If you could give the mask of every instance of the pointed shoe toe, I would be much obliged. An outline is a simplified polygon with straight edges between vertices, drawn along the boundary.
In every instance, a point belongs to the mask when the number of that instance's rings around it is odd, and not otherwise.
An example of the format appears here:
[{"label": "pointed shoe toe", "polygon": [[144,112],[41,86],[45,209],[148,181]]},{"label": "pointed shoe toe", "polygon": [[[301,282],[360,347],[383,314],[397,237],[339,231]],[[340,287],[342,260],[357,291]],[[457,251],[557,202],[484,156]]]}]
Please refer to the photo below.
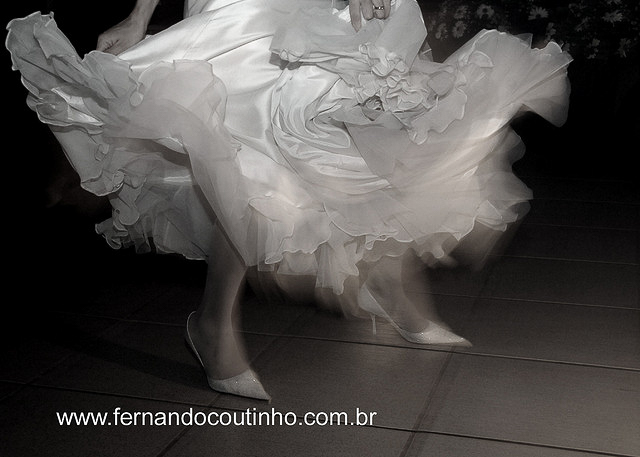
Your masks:
[{"label": "pointed shoe toe", "polygon": [[[261,400],[271,401],[271,396],[266,392],[254,371],[250,369],[248,369],[238,375],[224,379],[213,379],[207,375],[207,380],[210,387],[217,392],[236,395]],[[185,334],[185,340],[186,344],[207,374],[202,358],[196,348],[190,333],[189,323],[194,311],[188,316]]]},{"label": "pointed shoe toe", "polygon": [[219,380],[208,378],[209,385],[213,390],[224,393],[262,400],[270,401],[271,397],[265,390],[254,371],[249,369],[244,372],[236,376],[230,378]]},{"label": "pointed shoe toe", "polygon": [[420,332],[410,332],[400,329],[401,335],[408,341],[419,344],[444,345],[463,347],[471,347],[472,345],[469,341],[444,328],[433,322],[430,322],[428,327],[424,330]]}]

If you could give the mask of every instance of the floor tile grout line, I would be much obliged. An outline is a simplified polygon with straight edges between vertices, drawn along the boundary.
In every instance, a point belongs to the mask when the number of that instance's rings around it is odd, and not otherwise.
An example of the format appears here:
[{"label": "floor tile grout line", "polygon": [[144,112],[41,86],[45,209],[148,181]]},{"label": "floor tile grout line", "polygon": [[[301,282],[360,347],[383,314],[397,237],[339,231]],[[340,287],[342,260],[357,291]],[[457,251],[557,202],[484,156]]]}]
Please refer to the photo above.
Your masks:
[{"label": "floor tile grout line", "polygon": [[[212,402],[206,404],[166,399],[155,397],[150,397],[119,392],[112,392],[89,389],[76,388],[72,387],[58,386],[48,384],[36,383],[29,383],[0,379],[0,382],[28,388],[46,389],[74,393],[78,393],[96,395],[100,396],[118,398],[148,401],[181,406],[187,406],[201,408],[213,408]],[[220,394],[212,390],[211,391],[214,395],[219,396]]]},{"label": "floor tile grout line", "polygon": [[[506,297],[486,295],[483,294],[487,279],[486,279],[478,294],[468,294],[437,292],[431,292],[430,295],[437,296],[468,298],[493,299],[500,300],[529,302],[536,303],[593,307],[607,309],[636,310],[640,310],[640,308],[586,303],[537,299],[530,299],[515,297]],[[184,325],[182,324],[142,319],[133,319],[129,317],[131,313],[124,317],[101,314],[88,313],[73,311],[51,309],[47,312],[64,315],[87,317],[99,319],[111,320],[123,322],[149,324],[178,327]],[[299,316],[287,327],[287,329],[296,324],[301,319],[307,321],[313,318],[314,314],[307,316],[302,311]],[[639,264],[625,264],[620,265],[635,266]],[[510,256],[518,258],[529,258],[525,257]],[[608,262],[594,262],[597,263],[610,263]],[[549,260],[562,260],[550,258]]]},{"label": "floor tile grout line", "polygon": [[582,225],[568,224],[550,223],[538,222],[529,222],[525,216],[520,227],[528,226],[529,227],[540,227],[561,228],[565,228],[587,230],[601,231],[622,232],[634,232],[637,230],[634,228],[621,227],[601,226]]},{"label": "floor tile grout line", "polygon": [[[444,378],[445,373],[451,362],[455,353],[460,352],[454,346],[451,353],[447,357],[438,375],[437,381],[431,390],[428,398],[418,420],[414,426],[414,430],[406,443],[401,457],[406,457],[421,430],[419,428],[427,416],[430,409],[430,403],[438,387]],[[471,297],[473,301],[464,316],[461,332],[465,334],[465,330],[469,328],[470,324],[470,318],[477,307],[483,293],[487,289],[487,285],[496,267],[496,263],[488,263],[487,270],[477,294]]]},{"label": "floor tile grout line", "polygon": [[573,224],[565,223],[533,222],[527,221],[526,216],[522,223],[523,227],[524,225],[532,227],[536,226],[547,227],[568,228],[596,230],[607,231],[611,231],[632,232],[636,230],[632,227],[617,227],[611,226],[589,225]]},{"label": "floor tile grout line", "polygon": [[[587,449],[534,442],[507,439],[445,431],[422,429],[417,428],[411,429],[388,425],[365,424],[357,427],[387,430],[392,431],[407,433],[413,436],[415,435],[428,434],[486,441],[497,442],[540,448],[544,448],[583,452],[597,455],[617,457],[639,457],[632,454],[625,454],[608,451]],[[201,406],[205,409],[223,411],[229,411],[243,413],[252,408],[239,409],[241,408],[214,406]],[[190,425],[181,433],[176,438],[174,443],[166,447],[173,447],[186,432],[194,427]],[[332,426],[349,427],[355,425],[340,422]],[[304,417],[296,414],[296,419],[299,421],[293,426],[299,426]],[[169,449],[165,449],[154,457],[163,457]],[[404,450],[397,457],[403,457],[407,455]],[[264,426],[274,426],[272,424]],[[190,406],[188,403],[184,405]]]},{"label": "floor tile grout line", "polygon": [[[144,401],[149,401],[174,405],[179,406],[189,406],[190,408],[207,409],[215,408],[212,405],[220,394],[217,393],[213,400],[206,405],[194,403],[148,397],[139,396],[121,393],[106,392],[83,389],[72,388],[37,384],[28,384],[13,382],[9,383],[23,386],[17,391],[14,394],[26,388],[30,388],[46,389],[69,392],[103,396],[113,398],[123,398]],[[182,428],[176,435],[163,449],[158,455],[158,457],[163,455],[183,436],[194,426],[186,426],[182,425]],[[2,397],[3,400],[9,397]]]},{"label": "floor tile grout line", "polygon": [[[599,451],[538,443],[489,437],[477,435],[473,435],[451,432],[423,429],[410,429],[399,427],[380,425],[362,425],[365,427],[392,430],[417,434],[431,434],[457,437],[532,446],[591,453],[598,455],[602,455],[618,457],[638,457],[631,454],[614,453],[606,451]],[[207,409],[244,412],[246,409],[213,406],[212,402],[205,404],[132,395],[128,394],[107,392],[83,389],[34,384],[29,385],[19,382],[0,380],[1,382],[28,387],[61,391],[76,393],[82,393],[117,398],[121,398],[170,404],[178,406],[186,406]],[[432,390],[433,391],[440,380],[446,365],[448,365],[448,360],[443,366],[439,375],[439,379]],[[159,457],[166,454],[162,452],[155,457]],[[402,454],[399,457],[406,455]]]},{"label": "floor tile grout line", "polygon": [[[626,371],[640,371],[640,368],[629,367],[560,360],[538,358],[481,352],[474,352],[469,350],[461,351],[452,346],[448,346],[440,348],[423,346],[415,347],[396,344],[339,339],[295,334],[286,332],[303,316],[299,316],[296,320],[281,333],[277,333],[242,330],[238,333],[274,338],[260,352],[253,357],[252,361],[256,360],[279,338],[305,339],[335,343],[358,344],[382,347],[417,350],[425,350],[435,352],[452,353],[485,357],[509,359],[578,366]],[[112,318],[117,321],[128,323],[141,323],[147,325],[157,325],[177,328],[183,326],[179,324],[142,321],[132,321],[120,318]],[[47,373],[56,368],[74,354],[68,354],[60,359],[55,365],[39,373],[27,382],[35,382]],[[593,305],[573,305],[622,310],[627,310],[640,312],[640,309],[605,307]],[[487,300],[487,297],[478,297],[478,300]],[[511,301],[519,301],[510,299],[501,299]],[[313,316],[307,316],[306,321]],[[537,301],[533,302],[542,303]]]},{"label": "floor tile grout line", "polygon": [[[478,298],[482,300],[492,299],[496,300],[559,305],[608,309],[640,311],[640,307],[619,306],[598,304],[548,300],[538,299],[531,299],[516,297],[510,297],[486,295],[459,294],[440,292],[431,292],[429,295],[447,297],[474,298]],[[85,313],[72,311],[52,309],[46,312],[57,314],[98,319],[113,320],[119,322],[135,323],[175,327],[180,327],[184,324],[140,319],[131,319],[126,317],[112,316],[100,314]],[[287,330],[301,318],[305,318],[305,316],[298,316],[295,321],[284,330]],[[313,315],[306,316],[306,320],[311,319]]]},{"label": "floor tile grout line", "polygon": [[572,181],[588,183],[599,183],[622,184],[627,184],[636,185],[635,180],[619,177],[600,178],[594,177],[562,176],[546,174],[527,174],[524,172],[516,173],[519,178],[538,179],[543,179],[547,181],[561,181],[563,182]]},{"label": "floor tile grout line", "polygon": [[[273,338],[264,348],[251,359],[251,364],[259,359],[261,355],[279,339],[295,339],[320,341],[338,344],[354,344],[406,350],[416,350],[475,357],[482,357],[495,359],[514,360],[527,362],[569,366],[629,372],[635,373],[640,372],[640,368],[600,364],[563,360],[558,360],[482,352],[476,352],[468,350],[461,351],[454,347],[441,348],[429,347],[415,347],[385,343],[379,343],[334,339],[323,337],[317,337],[289,334],[276,334],[261,332],[243,332],[241,333],[263,336]],[[37,381],[43,377],[48,372],[56,368],[59,364],[40,373],[29,380],[22,382],[0,378],[0,382],[16,383],[24,385],[43,386],[47,384],[39,384]],[[64,358],[61,362],[72,355],[70,354]]]},{"label": "floor tile grout line", "polygon": [[[287,330],[295,327],[299,320],[307,322],[316,314],[307,315],[303,312],[280,334],[264,332],[241,331],[241,333],[259,335],[274,338],[269,344],[253,357],[252,361],[257,360],[279,337],[326,341],[336,343],[361,344],[389,347],[423,350],[427,350],[435,352],[455,353],[487,357],[534,361],[548,363],[609,369],[627,371],[639,371],[636,368],[604,365],[600,364],[592,364],[584,362],[578,362],[547,359],[541,359],[528,357],[465,351],[458,351],[454,348],[450,349],[444,349],[420,347],[412,347],[392,344],[335,339],[320,337],[313,337],[288,333]],[[146,325],[156,325],[176,327],[182,326],[182,324],[163,323],[159,322],[134,321],[123,318],[110,317],[111,319],[122,322],[131,323],[142,323]],[[73,354],[68,354],[52,367],[47,369],[33,377],[29,382],[34,382],[43,376],[48,372],[56,368]],[[628,308],[614,308],[635,311],[640,311],[640,309]],[[488,299],[485,297],[476,297],[477,299],[474,304],[479,300]],[[110,326],[103,331],[106,332],[115,326]],[[73,314],[75,313],[61,312],[64,314]],[[91,314],[87,317],[94,317]],[[612,308],[597,306],[603,308]]]},{"label": "floor tile grout line", "polygon": [[597,204],[609,205],[612,204],[621,205],[635,207],[640,206],[640,202],[629,201],[619,200],[610,200],[604,199],[600,200],[572,198],[545,197],[534,197],[532,202],[563,202],[574,203]]},{"label": "floor tile grout line", "polygon": [[[43,377],[59,368],[69,359],[76,357],[87,357],[86,353],[82,355],[74,352],[70,352],[62,356],[50,366],[41,370],[41,371],[31,377],[24,385],[30,385]],[[96,333],[96,337],[101,337],[114,329],[118,324],[117,320],[100,331]],[[93,317],[95,316],[80,314],[75,314],[75,316],[82,317]],[[104,319],[103,317],[97,316],[94,318]],[[50,311],[48,312],[59,313],[56,311]],[[0,383],[4,380],[0,379]]]},{"label": "floor tile grout line", "polygon": [[539,358],[490,353],[466,351],[453,351],[452,353],[457,355],[481,357],[500,359],[515,360],[529,362],[571,366],[609,370],[617,371],[634,372],[640,373],[640,367],[631,367],[599,364],[584,362],[580,362],[561,360]]},{"label": "floor tile grout line", "polygon": [[623,266],[639,266],[640,264],[637,262],[628,262],[612,261],[589,259],[578,259],[574,258],[554,257],[542,256],[524,255],[504,254],[500,256],[499,255],[498,259],[521,259],[542,260],[555,261],[570,262],[590,264],[620,265]]},{"label": "floor tile grout line", "polygon": [[[187,433],[193,429],[194,425],[192,424],[190,425],[184,426],[182,430],[178,433],[173,438],[155,457],[161,457],[167,454]],[[203,408],[212,409],[217,409],[213,405],[222,394],[217,392],[216,394],[209,404]]]},{"label": "floor tile grout line", "polygon": [[[257,335],[302,340],[319,341],[340,344],[354,344],[368,346],[386,347],[390,348],[416,350],[424,350],[432,352],[453,353],[454,351],[450,349],[441,349],[433,347],[417,346],[415,347],[389,343],[382,343],[363,341],[358,341],[342,339],[295,334],[274,334],[262,332],[250,331],[243,331],[244,334]],[[446,346],[442,344],[443,348]]]},{"label": "floor tile grout line", "polygon": [[309,307],[308,309],[306,308],[300,312],[296,318],[285,328],[283,329],[282,333],[285,334],[292,331],[292,329],[302,328],[301,327],[309,322],[315,317],[317,316],[318,312],[318,308]]},{"label": "floor tile grout line", "polygon": [[[63,310],[50,309],[46,312],[56,314],[97,319],[111,320],[113,321],[125,323],[156,325],[170,327],[184,327],[184,323],[167,322],[144,319],[136,319],[128,317],[132,314],[128,314],[125,316],[116,316],[100,314]],[[287,326],[285,330],[290,328],[292,325],[296,324],[299,319],[305,317],[301,314],[294,319],[293,323]],[[189,313],[187,312],[185,316]]]},{"label": "floor tile grout line", "polygon": [[[153,304],[157,298],[162,297],[164,292],[158,289],[155,293],[151,294],[144,299],[140,305],[133,310],[129,311],[124,317],[125,320],[130,316],[132,316],[139,312],[147,306]],[[174,287],[169,287],[170,289]]]},{"label": "floor tile grout line", "polygon": [[[569,196],[563,196],[553,195],[552,192],[560,193],[566,191],[561,187],[561,183],[558,183],[557,189],[539,186],[540,183],[525,183],[533,190],[534,196],[530,201],[553,201],[575,203],[600,204],[615,204],[632,206],[636,206],[640,205],[640,201],[631,197],[630,195],[625,195],[624,189],[614,190],[610,192],[602,191],[598,190],[594,191],[592,195],[582,196],[576,194],[582,190],[577,187],[567,187]],[[630,183],[618,183],[621,184],[632,184]],[[620,197],[621,193],[624,196]]]},{"label": "floor tile grout line", "polygon": [[10,399],[10,398],[19,393],[28,387],[29,387],[29,385],[21,382],[6,380],[0,380],[0,383],[14,385],[12,386],[16,386],[16,390],[9,392],[6,394],[0,397],[0,404],[6,400]]},{"label": "floor tile grout line", "polygon": [[[508,301],[545,304],[549,305],[572,306],[578,307],[599,308],[605,310],[617,310],[640,311],[640,307],[619,306],[588,303],[583,303],[536,299],[531,299],[516,297],[495,296],[489,295],[477,296],[481,300],[491,300]],[[473,298],[476,296],[441,293],[432,293],[435,295],[450,297]]]},{"label": "floor tile grout line", "polygon": [[[335,339],[324,337],[290,334],[275,334],[247,331],[242,333],[254,335],[266,336],[270,337],[319,341],[340,344],[350,344],[391,348],[435,352],[459,355],[516,360],[539,363],[544,363],[562,365],[578,366],[588,368],[593,368],[619,371],[640,372],[640,368],[599,364],[584,362],[580,362],[539,358],[511,355],[482,352],[474,352],[467,349],[461,350],[453,346],[448,346],[442,345],[442,348],[422,346],[410,346],[388,343],[380,343],[339,339]],[[451,349],[444,349],[446,347]]]},{"label": "floor tile grout line", "polygon": [[440,368],[435,381],[432,385],[430,390],[424,401],[423,406],[414,423],[411,434],[407,439],[398,457],[406,457],[417,436],[416,433],[428,413],[430,404],[435,395],[453,356],[451,352],[446,357]]},{"label": "floor tile grout line", "polygon": [[457,437],[461,438],[495,442],[525,446],[529,446],[538,448],[542,448],[580,452],[603,456],[620,457],[640,457],[640,455],[632,454],[620,453],[609,451],[596,450],[549,444],[516,440],[512,440],[501,438],[497,438],[484,436],[434,430],[427,430],[424,429],[415,431],[416,434],[431,434],[435,435]]},{"label": "floor tile grout line", "polygon": [[[293,325],[300,319],[307,321],[314,316],[299,316],[296,320],[281,333],[275,333],[243,330],[238,332],[245,334],[263,336],[275,339],[268,343],[266,347],[253,357],[252,361],[256,360],[263,353],[279,338],[287,338],[313,340],[330,342],[335,343],[358,344],[404,349],[419,350],[425,350],[434,352],[453,353],[486,357],[533,361],[538,362],[579,366],[627,371],[636,371],[640,370],[639,368],[616,366],[550,359],[542,359],[529,357],[481,352],[475,352],[467,350],[463,351],[459,351],[454,347],[441,348],[420,346],[414,347],[396,344],[338,339],[295,334],[286,331],[297,326]],[[172,327],[181,327],[181,324],[151,322],[145,321],[132,321],[121,318],[113,318],[114,320],[127,323],[141,323],[147,325],[156,325]],[[50,371],[56,368],[73,354],[68,354],[52,367],[34,376],[29,382],[36,381]],[[573,305],[576,306],[587,306],[600,308],[636,311],[640,312],[640,309],[630,308],[620,308],[592,305]],[[483,297],[478,297],[478,300],[486,300],[489,298]],[[501,299],[511,301],[519,301],[510,299]],[[91,314],[87,317],[94,317]],[[536,303],[542,302],[534,301]]]},{"label": "floor tile grout line", "polygon": [[169,452],[170,452],[172,448],[176,446],[179,441],[191,430],[192,430],[193,426],[184,426],[180,432],[176,434],[169,443],[167,443],[163,449],[158,453],[157,453],[155,457],[161,457],[165,456]]}]

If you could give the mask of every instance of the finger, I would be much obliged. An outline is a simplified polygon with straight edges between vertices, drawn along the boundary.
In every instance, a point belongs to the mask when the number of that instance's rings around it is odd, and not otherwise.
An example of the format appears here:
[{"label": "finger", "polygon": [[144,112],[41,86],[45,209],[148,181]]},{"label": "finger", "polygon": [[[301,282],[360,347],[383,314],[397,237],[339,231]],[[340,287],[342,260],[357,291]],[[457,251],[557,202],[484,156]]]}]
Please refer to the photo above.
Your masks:
[{"label": "finger", "polygon": [[102,35],[98,36],[96,47],[96,50],[101,51],[102,51],[108,47],[107,43],[105,42],[108,41],[104,39]]},{"label": "finger", "polygon": [[106,52],[112,45],[112,43],[106,40],[100,40],[99,38],[97,45],[96,44],[96,49],[97,51]]},{"label": "finger", "polygon": [[99,51],[116,55],[120,52],[120,47],[118,41],[109,40],[105,40],[103,41],[98,43],[98,45],[96,49]]},{"label": "finger", "polygon": [[105,51],[108,53],[115,55],[117,55],[124,51],[125,49],[121,44],[117,43],[116,44]]},{"label": "finger", "polygon": [[369,20],[373,18],[374,16],[373,4],[371,0],[366,0],[362,1],[361,6],[362,15],[365,19]]},{"label": "finger", "polygon": [[372,2],[372,8],[374,16],[379,19],[383,19],[387,16],[385,16],[386,10],[385,6],[383,4],[382,0],[377,0],[374,2]]},{"label": "finger", "polygon": [[391,0],[383,0],[384,12],[385,13],[384,16],[385,19],[389,17],[391,10]]},{"label": "finger", "polygon": [[351,22],[352,25],[357,32],[361,26],[361,15],[360,0],[353,0],[349,2],[349,10]]}]

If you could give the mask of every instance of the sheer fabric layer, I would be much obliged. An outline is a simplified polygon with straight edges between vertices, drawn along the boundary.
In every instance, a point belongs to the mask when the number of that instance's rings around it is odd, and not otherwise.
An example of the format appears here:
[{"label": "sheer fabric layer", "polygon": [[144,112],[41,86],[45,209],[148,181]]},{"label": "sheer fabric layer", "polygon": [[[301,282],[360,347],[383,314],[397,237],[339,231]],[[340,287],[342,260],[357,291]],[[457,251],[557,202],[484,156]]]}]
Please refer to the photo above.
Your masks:
[{"label": "sheer fabric layer", "polygon": [[558,125],[564,121],[569,90],[565,70],[571,58],[555,44],[536,50],[524,39],[485,29],[441,64],[420,53],[426,34],[418,5],[413,0],[398,0],[388,21],[371,20],[356,34],[348,21],[348,12],[327,8],[324,2],[199,0],[187,3],[188,18],[116,57],[94,51],[80,59],[51,16],[38,14],[10,22],[7,46],[29,92],[28,103],[55,134],[88,191],[111,198],[114,216],[97,227],[113,247],[135,245],[144,251],[152,240],[161,251],[179,253],[189,258],[206,259],[212,225],[220,222],[247,264],[288,274],[315,276],[316,286],[342,293],[345,279],[358,273],[358,264],[413,249],[424,258],[440,258],[479,224],[501,233],[522,215],[531,191],[511,173],[511,163],[522,154],[523,145],[508,123],[521,110],[533,110]]}]

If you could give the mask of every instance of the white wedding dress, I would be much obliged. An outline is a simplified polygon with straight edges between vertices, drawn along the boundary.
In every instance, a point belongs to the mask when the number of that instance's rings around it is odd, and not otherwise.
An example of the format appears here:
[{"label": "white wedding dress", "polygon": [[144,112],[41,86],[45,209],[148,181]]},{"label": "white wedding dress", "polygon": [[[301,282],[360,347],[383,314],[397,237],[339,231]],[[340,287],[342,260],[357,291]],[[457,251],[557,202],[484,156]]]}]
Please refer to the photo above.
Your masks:
[{"label": "white wedding dress", "polygon": [[189,0],[184,20],[116,56],[92,51],[81,59],[50,16],[37,13],[9,23],[7,46],[27,88],[29,105],[51,128],[88,191],[110,197],[114,216],[97,227],[111,245],[148,249],[151,241],[160,252],[179,253],[191,259],[207,259],[213,224],[220,223],[247,265],[288,274],[315,276],[317,286],[342,294],[346,278],[359,274],[358,265],[411,249],[421,256],[439,258],[447,254],[443,243],[463,239],[477,224],[501,232],[520,217],[531,192],[511,171],[511,164],[522,152],[522,143],[508,123],[522,110],[532,110],[557,125],[565,120],[569,91],[566,71],[571,58],[552,42],[543,49],[532,49],[525,39],[490,30],[482,31],[442,63],[433,62],[422,50],[426,35],[419,5],[413,0],[396,0],[388,20],[369,20],[357,34],[349,23],[348,9],[335,9],[328,0]]}]

